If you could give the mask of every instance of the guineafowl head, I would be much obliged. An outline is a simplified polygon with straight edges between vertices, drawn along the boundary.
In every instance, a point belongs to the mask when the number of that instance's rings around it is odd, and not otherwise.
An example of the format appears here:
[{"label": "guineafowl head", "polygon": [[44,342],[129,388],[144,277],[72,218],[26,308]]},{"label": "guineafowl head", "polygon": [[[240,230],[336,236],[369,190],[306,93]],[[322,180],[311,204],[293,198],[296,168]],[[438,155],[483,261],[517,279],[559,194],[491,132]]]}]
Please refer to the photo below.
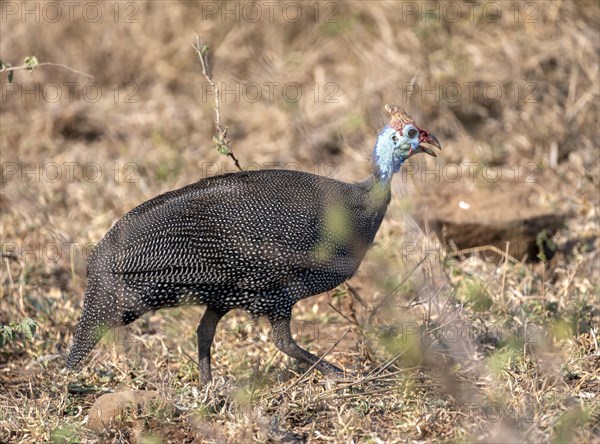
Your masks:
[{"label": "guineafowl head", "polygon": [[393,173],[398,172],[403,162],[410,157],[419,153],[425,153],[435,157],[436,155],[431,148],[422,144],[429,144],[441,149],[440,144],[436,137],[432,135],[426,130],[418,127],[409,115],[396,105],[386,105],[385,109],[391,115],[390,123],[383,128],[377,139],[373,155],[373,165],[374,173],[382,180],[390,180]]}]

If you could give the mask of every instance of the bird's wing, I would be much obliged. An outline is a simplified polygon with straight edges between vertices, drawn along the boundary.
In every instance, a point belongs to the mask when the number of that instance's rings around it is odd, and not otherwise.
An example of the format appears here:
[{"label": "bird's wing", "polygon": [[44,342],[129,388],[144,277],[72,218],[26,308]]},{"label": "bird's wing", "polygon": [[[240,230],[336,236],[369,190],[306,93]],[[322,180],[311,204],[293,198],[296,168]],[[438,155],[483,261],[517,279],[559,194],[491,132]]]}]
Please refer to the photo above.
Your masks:
[{"label": "bird's wing", "polygon": [[320,227],[315,196],[300,205],[296,187],[288,181],[279,182],[275,180],[265,183],[257,178],[237,182],[234,186],[223,180],[206,180],[182,189],[159,196],[135,208],[116,224],[98,246],[95,261],[106,255],[111,273],[123,275],[124,279],[149,281],[265,288],[282,285],[303,269],[311,266],[313,251],[319,241]]}]

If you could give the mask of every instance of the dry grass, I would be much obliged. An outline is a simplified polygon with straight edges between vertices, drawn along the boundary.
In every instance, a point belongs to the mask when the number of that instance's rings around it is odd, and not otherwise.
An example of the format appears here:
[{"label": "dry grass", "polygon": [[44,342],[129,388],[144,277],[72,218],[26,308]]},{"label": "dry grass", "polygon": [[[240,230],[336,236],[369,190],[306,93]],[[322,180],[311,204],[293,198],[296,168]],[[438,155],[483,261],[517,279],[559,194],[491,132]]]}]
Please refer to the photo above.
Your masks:
[{"label": "dry grass", "polygon": [[[319,20],[314,20],[314,3],[303,4],[303,16],[295,23],[282,19],[279,7],[271,24],[266,14],[258,22],[204,17],[200,2],[138,2],[135,9],[121,9],[117,24],[107,2],[97,24],[84,20],[78,7],[73,21],[21,21],[18,15],[7,16],[3,2],[0,59],[18,65],[29,54],[90,73],[104,92],[97,102],[86,101],[81,88],[91,80],[60,68],[45,67],[32,73],[16,72],[14,92],[3,72],[0,151],[2,159],[0,323],[7,324],[31,317],[39,326],[33,341],[20,335],[0,349],[0,442],[136,441],[141,442],[353,442],[455,441],[596,442],[600,434],[599,257],[598,224],[600,171],[598,162],[599,8],[596,2],[496,3],[504,13],[497,24],[478,7],[472,17],[452,22],[451,10],[436,16],[407,15],[400,2],[350,2],[337,5],[332,24],[324,20],[334,3],[321,2]],[[345,381],[331,381],[313,373],[305,376],[274,347],[266,321],[252,322],[242,313],[227,315],[213,344],[214,384],[198,391],[193,334],[202,309],[171,309],[148,315],[96,348],[80,374],[62,370],[80,310],[85,280],[85,252],[130,208],[158,194],[234,166],[211,148],[213,106],[192,47],[195,30],[212,45],[215,79],[232,88],[236,83],[295,82],[304,93],[297,103],[286,101],[280,89],[253,104],[241,95],[222,102],[223,119],[243,166],[274,162],[352,181],[368,175],[370,147],[384,118],[383,103],[401,104],[443,142],[442,157],[416,160],[417,169],[467,161],[499,166],[505,172],[531,161],[537,182],[514,181],[538,208],[571,216],[554,239],[559,252],[548,264],[485,260],[485,255],[449,256],[424,227],[418,227],[408,213],[422,209],[422,195],[445,188],[444,178],[418,175],[395,178],[393,200],[375,245],[349,287],[300,302],[294,312],[299,342],[321,355],[342,338],[327,358],[349,370]],[[147,416],[141,429],[125,428],[97,436],[84,429],[90,404],[104,391],[154,389],[176,402],[181,414],[170,420]],[[454,83],[463,89],[461,99],[405,94],[411,80],[432,90]],[[21,92],[38,86],[50,96],[49,82],[57,82],[64,96],[58,101]],[[519,96],[506,90],[498,100],[485,85],[508,87],[517,83]],[[465,188],[493,187],[479,176]],[[53,182],[52,161],[60,167],[64,177]],[[79,82],[71,102],[67,82]],[[138,23],[126,23],[124,19],[133,10]],[[407,245],[417,245],[416,253],[405,255]],[[67,162],[76,162],[69,179]],[[332,90],[336,103],[324,100]],[[468,98],[467,85],[478,86]],[[525,20],[532,10],[536,23]],[[125,101],[132,91],[137,102]],[[99,169],[103,177],[90,180]]]}]

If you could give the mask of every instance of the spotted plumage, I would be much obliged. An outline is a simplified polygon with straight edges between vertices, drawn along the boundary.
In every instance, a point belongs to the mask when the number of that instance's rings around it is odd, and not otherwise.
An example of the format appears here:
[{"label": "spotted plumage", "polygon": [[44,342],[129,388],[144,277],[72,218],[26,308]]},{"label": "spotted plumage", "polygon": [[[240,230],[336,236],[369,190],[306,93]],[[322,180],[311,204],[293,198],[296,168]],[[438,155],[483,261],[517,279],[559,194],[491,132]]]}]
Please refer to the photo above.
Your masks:
[{"label": "spotted plumage", "polygon": [[272,325],[276,346],[289,355],[326,373],[340,369],[299,347],[290,334],[291,307],[301,299],[333,289],[356,272],[381,223],[390,200],[390,178],[405,159],[421,151],[428,152],[421,142],[440,145],[433,136],[421,141],[423,132],[411,120],[402,125],[398,123],[396,107],[391,115],[394,127],[386,126],[380,134],[374,151],[373,174],[363,182],[351,184],[303,172],[280,170],[247,171],[208,178],[178,190],[155,197],[132,210],[119,220],[95,248],[88,260],[88,278],[83,311],[66,366],[74,367],[82,361],[108,328],[130,323],[148,311],[189,304],[208,306],[197,330],[201,381],[210,381],[210,348],[217,323],[230,309],[243,308],[255,316],[267,316]]}]

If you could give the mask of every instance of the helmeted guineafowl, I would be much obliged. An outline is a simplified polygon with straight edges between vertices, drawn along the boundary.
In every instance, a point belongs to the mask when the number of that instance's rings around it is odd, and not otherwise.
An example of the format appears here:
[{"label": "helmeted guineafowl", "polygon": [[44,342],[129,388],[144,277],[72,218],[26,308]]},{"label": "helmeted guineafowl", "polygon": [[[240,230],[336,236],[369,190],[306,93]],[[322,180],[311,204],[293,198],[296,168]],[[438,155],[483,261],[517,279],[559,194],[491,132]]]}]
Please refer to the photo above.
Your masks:
[{"label": "helmeted guineafowl", "polygon": [[94,249],[88,260],[88,280],[82,313],[67,362],[68,367],[75,367],[85,358],[107,329],[130,323],[148,311],[188,304],[203,304],[207,307],[197,329],[200,381],[207,382],[211,379],[210,350],[218,321],[231,309],[243,308],[255,316],[266,315],[271,323],[275,345],[286,354],[316,368],[324,373],[339,371],[338,367],[318,358],[297,345],[290,332],[291,311],[295,303],[304,298],[331,290],[352,276],[357,270],[381,223],[390,200],[391,177],[408,157],[423,152],[435,156],[431,148],[421,145],[425,143],[441,148],[438,140],[416,124],[404,111],[394,105],[385,107],[392,119],[378,135],[372,158],[372,173],[365,181],[351,184],[303,172],[282,170],[266,170],[242,172],[207,178],[178,190],[160,195],[140,205],[120,219]]}]

